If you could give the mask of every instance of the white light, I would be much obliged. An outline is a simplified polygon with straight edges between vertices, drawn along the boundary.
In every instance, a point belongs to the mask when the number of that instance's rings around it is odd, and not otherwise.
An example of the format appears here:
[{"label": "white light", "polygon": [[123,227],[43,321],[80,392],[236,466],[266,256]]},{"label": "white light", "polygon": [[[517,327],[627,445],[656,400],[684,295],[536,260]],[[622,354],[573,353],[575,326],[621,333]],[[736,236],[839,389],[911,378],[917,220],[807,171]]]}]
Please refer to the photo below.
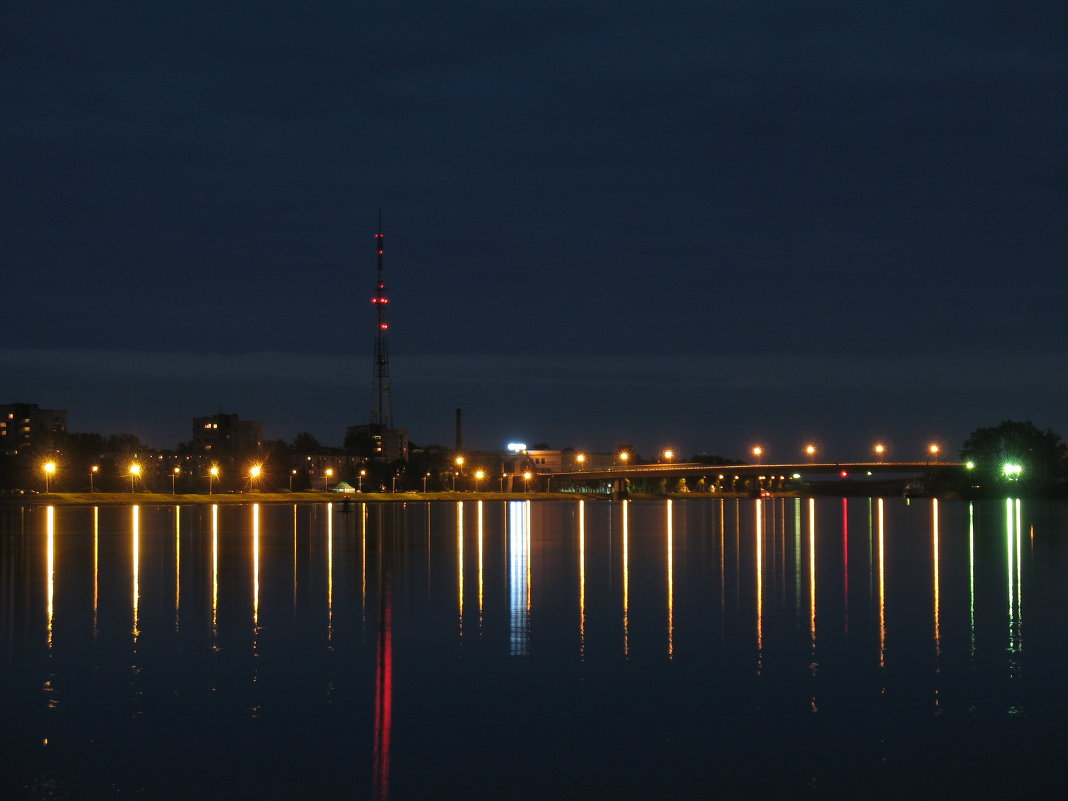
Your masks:
[{"label": "white light", "polygon": [[524,443],[512,442],[514,443],[508,443],[506,447],[508,451],[514,453],[519,453],[527,451],[527,445]]}]

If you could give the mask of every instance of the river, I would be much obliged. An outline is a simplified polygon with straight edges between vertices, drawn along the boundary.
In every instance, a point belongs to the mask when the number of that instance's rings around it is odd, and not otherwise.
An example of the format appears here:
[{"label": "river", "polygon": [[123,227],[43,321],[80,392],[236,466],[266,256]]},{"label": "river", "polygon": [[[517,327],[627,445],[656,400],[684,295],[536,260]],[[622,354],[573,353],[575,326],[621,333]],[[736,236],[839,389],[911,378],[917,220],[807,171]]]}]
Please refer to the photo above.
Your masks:
[{"label": "river", "polygon": [[114,507],[10,507],[0,510],[0,616],[4,721],[0,797],[20,799],[361,799],[1032,798],[1063,788],[1068,704],[1068,505],[1053,502],[771,498],[756,500],[503,502]]}]

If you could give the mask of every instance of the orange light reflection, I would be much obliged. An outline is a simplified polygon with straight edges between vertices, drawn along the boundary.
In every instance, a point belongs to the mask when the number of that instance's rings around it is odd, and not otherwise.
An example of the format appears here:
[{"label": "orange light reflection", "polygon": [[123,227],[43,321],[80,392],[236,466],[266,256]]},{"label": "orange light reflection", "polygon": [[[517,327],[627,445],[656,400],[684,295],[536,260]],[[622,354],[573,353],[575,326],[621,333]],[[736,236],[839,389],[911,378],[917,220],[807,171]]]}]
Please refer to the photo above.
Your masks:
[{"label": "orange light reflection", "polygon": [[139,514],[139,506],[135,505],[132,508],[132,616],[132,637],[135,644],[140,634],[139,625],[139,543],[140,537]]},{"label": "orange light reflection", "polygon": [[54,601],[55,566],[55,510],[53,506],[48,506],[46,512],[46,560],[47,582],[47,611],[46,638],[48,649],[51,650],[53,645]]},{"label": "orange light reflection", "polygon": [[668,658],[673,659],[674,644],[673,639],[674,632],[673,613],[673,512],[672,501],[668,499],[666,510],[666,523],[667,529],[666,544],[667,552],[666,556],[667,570],[667,632],[668,636],[667,647]]}]

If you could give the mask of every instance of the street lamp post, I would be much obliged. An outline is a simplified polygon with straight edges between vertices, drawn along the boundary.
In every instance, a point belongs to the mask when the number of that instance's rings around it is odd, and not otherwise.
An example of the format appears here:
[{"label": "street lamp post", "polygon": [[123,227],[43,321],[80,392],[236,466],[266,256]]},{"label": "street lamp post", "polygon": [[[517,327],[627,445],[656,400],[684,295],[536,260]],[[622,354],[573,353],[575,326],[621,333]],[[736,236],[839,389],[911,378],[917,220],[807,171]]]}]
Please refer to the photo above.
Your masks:
[{"label": "street lamp post", "polygon": [[662,454],[663,461],[668,462],[672,461],[674,457],[674,451],[671,449],[665,449]]},{"label": "street lamp post", "polygon": [[809,444],[805,447],[804,451],[810,462],[813,461],[815,456],[817,452],[817,447],[813,444]]},{"label": "street lamp post", "polygon": [[131,485],[131,493],[135,492],[135,482],[141,473],[141,468],[140,464],[135,462],[129,466],[129,474]]},{"label": "street lamp post", "polygon": [[289,491],[292,492],[293,488],[293,478],[296,474],[298,472],[294,469],[291,470],[288,478],[289,482]]},{"label": "street lamp post", "polygon": [[174,466],[171,476],[172,480],[172,495],[176,493],[175,481],[177,476],[180,472],[180,467]]},{"label": "street lamp post", "polygon": [[96,473],[99,471],[99,467],[96,465],[92,465],[90,469],[89,478],[90,476],[90,489],[91,493],[95,493],[94,478]]},{"label": "street lamp post", "polygon": [[752,447],[751,452],[755,458],[758,464],[760,464],[762,457],[764,453],[764,449],[759,445]]},{"label": "street lamp post", "polygon": [[56,464],[52,461],[48,461],[43,466],[43,470],[45,478],[45,489],[46,495],[50,490],[50,480],[56,469]]},{"label": "street lamp post", "polygon": [[532,473],[530,471],[526,471],[523,475],[524,483],[524,491],[529,493],[529,483],[532,477]]},{"label": "street lamp post", "polygon": [[262,471],[262,466],[258,464],[251,466],[249,474],[250,476],[250,487],[253,491],[257,491],[257,483]]},{"label": "street lamp post", "polygon": [[936,443],[931,443],[928,447],[928,452],[934,461],[937,463],[939,459],[940,450],[940,446]]},{"label": "street lamp post", "polygon": [[358,477],[358,492],[362,493],[362,483],[363,479],[366,474],[366,470],[360,469]]},{"label": "street lamp post", "polygon": [[422,490],[424,494],[427,492],[427,481],[430,475],[429,471],[423,476],[422,481]]},{"label": "street lamp post", "polygon": [[878,460],[881,462],[883,461],[886,451],[886,446],[882,443],[876,443],[873,448],[875,454]]},{"label": "street lamp post", "polygon": [[330,481],[332,479],[334,472],[333,468],[327,468],[324,472],[324,491],[328,490]]},{"label": "street lamp post", "polygon": [[392,476],[391,488],[391,492],[395,494],[396,492],[396,485],[397,475],[395,472]]},{"label": "street lamp post", "polygon": [[219,467],[216,465],[212,465],[209,469],[208,473],[209,477],[209,495],[212,494],[213,488],[213,481],[218,478],[219,474]]},{"label": "street lamp post", "polygon": [[479,487],[479,482],[483,479],[485,474],[483,470],[477,470],[475,473],[475,491],[477,494]]}]

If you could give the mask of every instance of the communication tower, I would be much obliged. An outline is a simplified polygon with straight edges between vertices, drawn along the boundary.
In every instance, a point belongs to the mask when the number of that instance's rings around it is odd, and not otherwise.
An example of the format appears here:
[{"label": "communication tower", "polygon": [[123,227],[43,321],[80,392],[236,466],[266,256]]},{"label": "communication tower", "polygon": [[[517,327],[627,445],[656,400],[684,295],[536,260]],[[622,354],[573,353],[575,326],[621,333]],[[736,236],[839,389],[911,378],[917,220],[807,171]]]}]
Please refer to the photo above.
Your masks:
[{"label": "communication tower", "polygon": [[387,309],[389,302],[384,277],[384,235],[382,231],[382,216],[380,211],[378,217],[378,226],[375,238],[377,265],[377,282],[374,295],[371,300],[376,310],[376,326],[374,352],[370,430],[374,443],[374,452],[376,456],[383,453],[383,438],[393,427],[389,362],[387,337],[389,326],[387,318]]}]

